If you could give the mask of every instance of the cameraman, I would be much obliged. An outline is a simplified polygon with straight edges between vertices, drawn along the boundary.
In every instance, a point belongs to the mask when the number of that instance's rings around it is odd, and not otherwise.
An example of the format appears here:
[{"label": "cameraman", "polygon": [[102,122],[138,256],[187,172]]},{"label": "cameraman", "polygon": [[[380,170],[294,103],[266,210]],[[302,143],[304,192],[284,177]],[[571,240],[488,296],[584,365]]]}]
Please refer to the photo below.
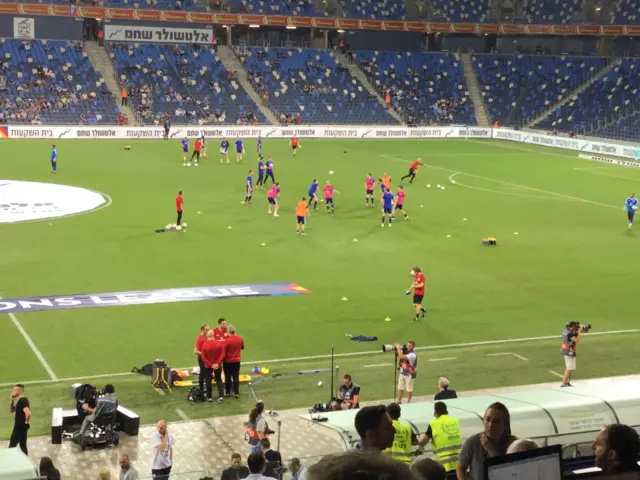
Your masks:
[{"label": "cameraman", "polygon": [[333,410],[345,410],[359,408],[360,386],[352,381],[351,375],[345,373],[343,384],[340,385],[336,397],[332,403]]},{"label": "cameraman", "polygon": [[116,397],[114,396],[115,390],[114,386],[108,383],[104,388],[103,394],[98,399],[95,408],[90,407],[87,403],[82,405],[83,410],[89,414],[84,419],[79,434],[81,437],[85,432],[86,430],[93,421],[100,416],[114,413],[117,409],[118,405]]},{"label": "cameraman", "polygon": [[417,367],[417,355],[415,351],[415,342],[410,340],[405,346],[395,344],[396,353],[399,359],[399,373],[397,397],[397,403],[402,404],[403,391],[407,390],[407,402],[408,404],[411,400],[414,388],[414,381],[416,377]]},{"label": "cameraman", "polygon": [[581,337],[583,327],[577,322],[572,321],[567,324],[562,335],[562,340],[561,353],[564,357],[565,361],[565,369],[562,381],[561,387],[568,387],[572,386],[570,382],[572,372],[576,370],[576,349]]}]

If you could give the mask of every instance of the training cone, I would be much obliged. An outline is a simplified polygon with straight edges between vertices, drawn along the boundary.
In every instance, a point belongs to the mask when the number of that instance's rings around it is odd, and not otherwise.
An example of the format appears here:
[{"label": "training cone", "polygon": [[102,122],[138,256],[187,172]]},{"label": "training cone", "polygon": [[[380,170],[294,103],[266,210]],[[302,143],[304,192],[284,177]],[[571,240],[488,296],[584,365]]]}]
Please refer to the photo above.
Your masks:
[{"label": "training cone", "polygon": [[262,368],[260,371],[261,374],[265,374],[265,375],[270,373],[270,370],[267,368]]},{"label": "training cone", "polygon": [[253,374],[259,374],[261,373],[260,368],[256,366],[256,367],[253,368],[252,371]]},{"label": "training cone", "polygon": [[383,320],[386,322],[390,322],[391,320],[391,318],[389,317],[387,317]]},{"label": "training cone", "polygon": [[358,242],[358,240],[359,239],[355,238],[354,237],[353,242]]},{"label": "training cone", "polygon": [[468,220],[465,216],[465,218],[463,218],[463,221],[467,221]]},{"label": "training cone", "polygon": [[232,226],[228,226],[228,229],[231,230],[232,228]]},{"label": "training cone", "polygon": [[348,301],[348,298],[346,297],[342,297],[341,300],[344,301]]},{"label": "training cone", "polygon": [[262,244],[261,242],[261,246],[264,247],[266,246],[266,243],[263,242]]}]

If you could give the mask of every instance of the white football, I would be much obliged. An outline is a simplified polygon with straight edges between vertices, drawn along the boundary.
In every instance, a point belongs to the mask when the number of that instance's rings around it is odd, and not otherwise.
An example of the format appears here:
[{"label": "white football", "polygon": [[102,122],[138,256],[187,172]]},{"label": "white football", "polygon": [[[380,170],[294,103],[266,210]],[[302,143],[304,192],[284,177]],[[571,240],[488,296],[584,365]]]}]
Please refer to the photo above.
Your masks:
[{"label": "white football", "polygon": [[638,208],[637,204],[636,206],[631,207],[633,208],[633,210],[637,210]]},{"label": "white football", "polygon": [[441,185],[439,184],[437,184],[437,188],[440,189],[441,187]]},{"label": "white football", "polygon": [[178,231],[182,230],[182,226],[178,225],[174,228]]},{"label": "white football", "polygon": [[165,230],[170,230],[172,227],[171,223],[170,225],[169,223],[167,226],[166,224]]},{"label": "white football", "polygon": [[411,270],[410,272],[410,276],[414,276],[415,274],[414,270]]},{"label": "white football", "polygon": [[182,227],[185,228],[187,228],[187,223],[185,222],[186,223],[182,223]]},{"label": "white football", "polygon": [[318,387],[320,387],[324,384],[323,383],[322,381],[318,381],[317,384]]},{"label": "white football", "polygon": [[333,169],[332,171],[331,169],[328,173],[331,175],[335,174],[334,173]]},{"label": "white football", "polygon": [[431,185],[429,184],[426,185],[427,188],[431,188]]},{"label": "white football", "polygon": [[442,185],[441,190],[443,190],[444,192],[445,188],[444,185],[443,187]]}]

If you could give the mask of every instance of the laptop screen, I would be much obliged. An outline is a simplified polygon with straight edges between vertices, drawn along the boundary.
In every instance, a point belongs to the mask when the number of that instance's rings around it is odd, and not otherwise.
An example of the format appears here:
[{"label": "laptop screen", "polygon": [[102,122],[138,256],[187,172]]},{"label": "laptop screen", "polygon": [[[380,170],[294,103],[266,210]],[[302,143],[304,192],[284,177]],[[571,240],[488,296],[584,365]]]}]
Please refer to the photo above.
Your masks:
[{"label": "laptop screen", "polygon": [[[487,466],[487,480],[562,480],[562,475],[561,456],[559,452],[555,452],[549,453],[547,452],[542,455],[531,456],[527,458],[523,458],[518,454],[511,456],[504,457],[505,461],[497,464]],[[513,461],[509,461],[509,457],[514,457]]]}]

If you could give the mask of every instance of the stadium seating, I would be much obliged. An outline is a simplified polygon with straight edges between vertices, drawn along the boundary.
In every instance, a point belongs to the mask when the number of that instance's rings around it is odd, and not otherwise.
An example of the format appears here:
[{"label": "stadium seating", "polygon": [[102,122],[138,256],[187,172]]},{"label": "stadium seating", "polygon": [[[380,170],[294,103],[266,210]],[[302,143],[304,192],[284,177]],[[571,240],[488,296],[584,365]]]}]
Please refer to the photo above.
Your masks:
[{"label": "stadium seating", "polygon": [[[585,135],[597,135],[601,133],[605,135],[619,137],[624,134],[628,137],[634,133],[634,128],[638,126],[638,113],[633,111],[637,108],[640,89],[640,59],[624,59],[621,64],[608,71],[605,75],[569,102],[540,122],[536,127],[567,132],[574,132]],[[620,133],[613,128],[619,121]],[[639,139],[636,133],[635,140]]]},{"label": "stadium seating", "polygon": [[606,59],[595,57],[556,57],[525,55],[504,55],[484,54],[473,57],[476,74],[490,119],[506,125],[521,125],[525,124],[590,78],[606,65]]},{"label": "stadium seating", "polygon": [[390,20],[398,20],[405,19],[404,4],[403,0],[342,0],[343,11],[346,17],[351,18],[367,19]]},{"label": "stadium seating", "polygon": [[475,23],[488,22],[491,4],[491,0],[435,0],[434,5],[435,9],[433,18],[437,21]]},{"label": "stadium seating", "polygon": [[133,94],[131,98],[137,112],[141,113],[146,121],[159,121],[160,116],[167,114],[171,116],[173,122],[178,124],[195,123],[200,119],[202,123],[251,123],[254,117],[260,124],[268,123],[257,106],[242,87],[236,82],[218,59],[212,47],[195,47],[187,45],[164,46],[149,44],[128,45],[120,44],[109,44],[108,49],[112,55],[121,80],[128,85]]},{"label": "stadium seating", "polygon": [[640,24],[640,9],[637,0],[619,0],[610,17],[610,23],[615,24]]},{"label": "stadium seating", "polygon": [[321,16],[316,11],[312,2],[308,0],[285,0],[281,1],[263,0],[233,0],[233,5],[236,9],[250,13],[272,15],[303,16]]},{"label": "stadium seating", "polygon": [[67,125],[74,124],[115,124],[119,111],[116,103],[101,79],[100,73],[95,70],[83,51],[82,45],[64,41],[27,41],[4,39],[0,45],[0,122]]},{"label": "stadium seating", "polygon": [[527,23],[536,24],[565,24],[576,23],[576,20],[581,10],[582,0],[526,0],[524,7],[524,15]]},{"label": "stadium seating", "polygon": [[385,96],[389,90],[393,106],[405,120],[413,124],[426,125],[441,123],[470,124],[477,124],[472,104],[467,98],[467,87],[464,79],[462,65],[454,54],[384,52],[369,52],[356,52],[354,58],[369,77],[372,84]]},{"label": "stadium seating", "polygon": [[105,0],[104,5],[108,7],[123,8],[149,9],[162,10],[173,10],[196,11],[204,11],[205,9],[197,4],[195,0]]},{"label": "stadium seating", "polygon": [[329,51],[309,49],[289,49],[239,48],[236,50],[250,76],[257,91],[268,93],[270,106],[277,115],[300,116],[300,123],[376,124],[390,124],[397,123],[393,118],[379,103],[376,98],[371,98],[366,89],[343,68],[339,64]]}]

